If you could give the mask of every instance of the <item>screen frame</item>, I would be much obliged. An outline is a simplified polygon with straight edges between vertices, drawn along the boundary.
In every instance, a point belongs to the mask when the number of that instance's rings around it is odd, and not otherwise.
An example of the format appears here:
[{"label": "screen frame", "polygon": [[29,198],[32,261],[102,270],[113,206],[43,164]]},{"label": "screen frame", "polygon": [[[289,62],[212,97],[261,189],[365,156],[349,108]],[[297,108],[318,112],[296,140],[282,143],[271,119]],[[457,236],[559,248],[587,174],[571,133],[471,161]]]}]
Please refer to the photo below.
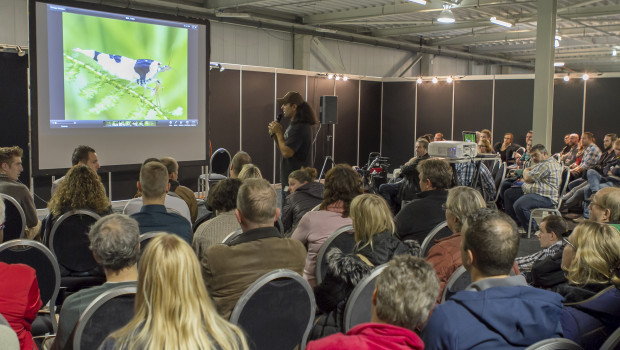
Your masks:
[{"label": "screen frame", "polygon": [[[69,168],[39,169],[39,162],[38,98],[37,69],[37,35],[36,20],[38,3],[75,7],[90,10],[145,17],[163,20],[182,22],[204,25],[206,33],[205,57],[208,63],[211,55],[210,38],[210,21],[205,18],[196,18],[127,8],[76,1],[30,0],[29,5],[29,53],[28,57],[30,106],[29,117],[30,134],[31,176],[64,175]],[[208,66],[205,72],[206,89],[204,101],[205,105],[205,122],[197,127],[203,127],[206,135],[205,150],[206,159],[200,160],[178,161],[179,166],[201,166],[209,164],[210,153],[210,138],[209,127],[210,123],[209,102],[210,89],[209,82],[209,71]],[[143,160],[138,160],[141,162],[133,164],[111,165],[101,166],[99,172],[118,172],[139,170]],[[72,155],[67,154],[67,159]]]}]

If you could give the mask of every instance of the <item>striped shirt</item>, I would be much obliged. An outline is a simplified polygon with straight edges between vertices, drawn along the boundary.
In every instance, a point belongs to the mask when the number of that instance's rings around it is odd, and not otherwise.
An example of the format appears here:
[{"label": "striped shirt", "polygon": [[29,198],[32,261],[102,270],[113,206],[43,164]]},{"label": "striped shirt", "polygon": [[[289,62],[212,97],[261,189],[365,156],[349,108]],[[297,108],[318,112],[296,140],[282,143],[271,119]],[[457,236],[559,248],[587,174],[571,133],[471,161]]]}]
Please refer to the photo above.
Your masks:
[{"label": "striped shirt", "polygon": [[594,167],[597,163],[601,157],[602,153],[598,146],[592,142],[584,151],[581,162],[578,168],[582,168],[584,172]]},{"label": "striped shirt", "polygon": [[552,245],[533,254],[527,256],[521,257],[517,257],[515,260],[517,263],[520,271],[531,271],[533,265],[536,261],[544,259],[549,256],[553,256],[560,251],[563,242],[560,240]]},{"label": "striped shirt", "polygon": [[535,164],[527,174],[534,182],[523,182],[522,189],[525,194],[537,194],[549,198],[555,204],[557,204],[559,197],[559,189],[563,167],[555,158],[549,157],[548,159],[539,163]]},{"label": "striped shirt", "polygon": [[[488,201],[493,200],[496,194],[495,185],[493,176],[485,164],[481,163],[480,166],[480,172],[478,186],[481,184],[483,198]],[[474,174],[478,167],[476,163],[470,162],[455,164],[455,169],[457,176],[457,186],[469,186],[471,187]]]}]

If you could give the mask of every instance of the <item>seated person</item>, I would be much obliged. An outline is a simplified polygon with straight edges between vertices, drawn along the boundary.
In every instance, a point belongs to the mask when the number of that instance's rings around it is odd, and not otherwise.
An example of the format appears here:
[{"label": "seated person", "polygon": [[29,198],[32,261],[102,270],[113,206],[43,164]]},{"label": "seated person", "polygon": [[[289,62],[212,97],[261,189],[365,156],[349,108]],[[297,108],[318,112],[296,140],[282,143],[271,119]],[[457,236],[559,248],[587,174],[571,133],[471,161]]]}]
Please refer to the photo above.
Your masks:
[{"label": "seated person", "polygon": [[[36,317],[42,305],[35,270],[26,265],[20,264],[14,264],[10,265],[0,261],[0,305],[0,313],[7,321],[19,340],[19,348],[22,350],[29,350],[36,349],[35,344],[31,333],[32,327],[32,323]],[[5,219],[5,211],[4,202],[0,199],[0,223],[4,223]],[[7,344],[1,341],[7,338],[3,337],[0,340],[0,347],[4,348]]]},{"label": "seated person", "polygon": [[519,270],[527,276],[524,272],[529,272],[536,261],[544,259],[549,256],[553,256],[561,250],[563,246],[563,236],[567,228],[565,221],[561,216],[555,215],[550,215],[545,217],[539,227],[539,232],[536,233],[542,250],[526,256],[516,258]]},{"label": "seated person", "polygon": [[620,275],[620,232],[615,227],[587,220],[578,225],[568,239],[569,244],[565,249],[562,263],[567,272],[568,285],[558,288],[557,292],[563,295],[566,299],[562,315],[562,326],[565,337],[574,341],[586,349],[599,349],[607,336],[620,326]]},{"label": "seated person", "polygon": [[416,141],[415,148],[415,157],[410,159],[408,162],[401,167],[401,171],[399,176],[402,180],[396,178],[394,183],[382,184],[379,187],[379,193],[386,201],[395,212],[399,211],[395,209],[400,209],[401,203],[404,200],[408,201],[414,199],[415,199],[416,194],[420,192],[419,183],[419,174],[417,170],[417,166],[421,160],[429,159],[428,150],[428,146],[429,142],[424,138],[420,138]]},{"label": "seated person", "polygon": [[109,336],[99,349],[105,350],[164,349],[232,349],[247,350],[248,346],[242,330],[217,314],[212,301],[204,286],[198,261],[190,246],[176,235],[163,234],[151,239],[140,259],[138,284],[135,300],[135,315],[129,323]]},{"label": "seated person", "polygon": [[190,212],[190,219],[192,223],[196,221],[198,210],[196,197],[193,191],[189,188],[185,186],[180,185],[179,180],[179,166],[177,162],[174,158],[170,157],[165,157],[160,160],[166,167],[168,171],[169,175],[170,188],[169,192],[174,193],[186,202]]},{"label": "seated person", "polygon": [[562,336],[560,317],[562,306],[562,297],[555,293],[528,286],[523,276],[519,275],[513,276],[509,275],[519,248],[519,236],[516,225],[507,215],[496,210],[484,208],[467,217],[463,230],[461,250],[463,265],[470,274],[472,282],[466,289],[455,294],[443,304],[436,306],[422,334],[426,350],[441,349],[522,349],[541,340]]},{"label": "seated person", "polygon": [[303,245],[297,240],[282,237],[278,229],[274,227],[274,223],[279,215],[276,193],[272,186],[264,179],[246,179],[239,190],[235,214],[243,232],[228,244],[221,244],[210,246],[201,258],[201,262],[205,283],[216,305],[220,315],[228,319],[239,298],[252,283],[266,273],[276,269],[288,269],[301,274],[303,270],[306,251]]},{"label": "seated person", "polygon": [[282,212],[281,218],[284,228],[284,232],[285,236],[290,236],[303,216],[323,201],[324,184],[315,181],[317,176],[317,170],[309,167],[304,167],[294,171],[288,176],[289,191],[291,194],[287,196]]},{"label": "seated person", "polygon": [[[164,205],[167,211],[178,214],[187,219],[190,224],[192,223],[191,214],[187,203],[177,194],[168,190],[164,200]],[[143,205],[142,191],[139,188],[134,198],[127,202],[123,210],[123,214],[130,215],[140,212]],[[150,162],[156,162],[161,163],[159,159],[155,158],[148,158],[143,162],[143,166]]]},{"label": "seated person", "polygon": [[86,209],[94,212],[101,216],[109,214],[112,212],[111,204],[106,195],[105,189],[99,177],[95,171],[86,165],[78,164],[71,168],[67,173],[54,194],[48,203],[48,208],[50,215],[49,220],[45,220],[43,239],[44,243],[49,239],[49,235],[54,224],[61,215],[72,210]]},{"label": "seated person", "polygon": [[326,277],[314,290],[318,309],[323,315],[316,324],[310,336],[315,339],[331,334],[344,331],[342,322],[344,318],[344,310],[349,297],[353,289],[361,279],[370,273],[373,268],[391,260],[394,256],[404,254],[419,255],[419,245],[412,241],[402,242],[394,236],[394,225],[391,212],[384,199],[378,195],[370,194],[364,194],[354,198],[351,204],[351,216],[353,223],[355,247],[353,252],[343,252],[336,247],[327,252],[327,259],[328,265]]},{"label": "seated person", "polygon": [[230,178],[238,178],[239,173],[241,172],[244,165],[252,163],[252,159],[248,153],[243,151],[238,151],[233,157],[231,161],[230,169],[229,174],[230,172]]},{"label": "seated person", "polygon": [[245,164],[242,169],[240,173],[238,175],[238,179],[242,181],[252,178],[257,179],[263,179],[262,174],[260,170],[256,165],[252,164]]},{"label": "seated person", "polygon": [[23,150],[17,146],[12,147],[0,147],[0,193],[8,195],[14,198],[19,204],[23,210],[26,218],[26,238],[31,239],[40,239],[40,235],[41,223],[38,219],[36,209],[32,195],[30,193],[29,188],[19,181],[19,176],[23,170],[22,161]]},{"label": "seated person", "polygon": [[143,205],[139,212],[131,215],[138,222],[141,234],[154,231],[162,231],[177,234],[187,242],[191,244],[192,238],[192,229],[189,221],[182,216],[173,212],[168,212],[164,205],[166,196],[170,186],[168,173],[166,168],[162,163],[153,161],[143,165],[140,172],[140,178],[137,184],[138,190],[142,193]]},{"label": "seated person", "polygon": [[499,153],[501,160],[509,165],[514,164],[515,162],[513,153],[522,146],[515,143],[513,143],[514,139],[514,135],[511,133],[506,133],[504,136],[503,143],[498,142],[494,146],[495,151]]},{"label": "seated person", "polygon": [[495,153],[488,139],[481,139],[478,143],[478,153],[485,154],[490,154]]},{"label": "seated person", "polygon": [[486,201],[493,201],[496,195],[495,182],[494,177],[484,163],[480,163],[479,165],[472,161],[473,162],[457,163],[453,164],[457,177],[456,185],[461,186],[467,186],[472,187],[475,174],[478,178],[475,185],[476,189],[480,190],[483,196]]},{"label": "seated person", "polygon": [[594,135],[590,132],[584,132],[582,136],[581,143],[583,147],[583,152],[581,161],[578,163],[576,162],[570,165],[571,173],[571,180],[577,179],[585,175],[588,169],[594,168],[594,167],[598,162],[602,154],[602,153],[598,146],[596,145]]},{"label": "seated person", "polygon": [[372,317],[370,323],[365,323],[355,326],[345,334],[336,334],[307,344],[306,350],[335,349],[368,350],[403,350],[408,349],[421,350],[425,347],[421,340],[415,332],[416,328],[423,325],[432,307],[434,297],[437,292],[437,279],[430,265],[420,258],[404,255],[394,257],[378,277],[372,299]]},{"label": "seated person", "polygon": [[222,243],[225,238],[232,232],[240,228],[239,224],[235,215],[237,194],[242,183],[238,178],[229,178],[220,181],[215,185],[211,194],[208,200],[209,206],[215,210],[216,216],[203,223],[196,229],[193,239],[193,248],[199,258],[204,255],[208,247],[213,245]]},{"label": "seated person", "polygon": [[462,264],[461,256],[462,228],[466,217],[482,208],[486,208],[486,203],[479,192],[470,187],[462,186],[458,186],[449,190],[445,206],[445,217],[448,228],[454,233],[450,236],[439,240],[429,249],[426,259],[434,268],[439,279],[439,292],[436,299],[436,303],[440,302],[446,284],[452,275]]},{"label": "seated person", "polygon": [[305,214],[300,221],[291,238],[298,240],[306,247],[308,252],[304,269],[303,276],[314,288],[316,281],[315,273],[316,263],[316,257],[322,245],[329,236],[340,227],[353,224],[349,216],[349,210],[352,199],[356,196],[363,193],[362,184],[360,177],[349,165],[343,164],[338,164],[327,172],[325,179],[324,198],[321,203],[318,211],[310,211]]},{"label": "seated person", "polygon": [[105,273],[106,281],[103,285],[81,290],[69,296],[64,302],[60,313],[58,330],[51,350],[66,350],[73,349],[73,333],[80,317],[90,303],[103,293],[112,288],[123,286],[134,286],[138,276],[137,263],[140,256],[138,223],[126,215],[118,214],[112,214],[98,220],[89,231],[90,248],[96,261],[101,265]]},{"label": "seated person", "polygon": [[[100,166],[96,152],[92,147],[84,145],[80,145],[73,150],[71,161],[72,167],[78,164],[86,165],[98,173]],[[53,196],[57,190],[60,184],[66,178],[64,176],[60,178],[53,181],[51,189],[51,195]]]},{"label": "seated person", "polygon": [[396,233],[401,240],[416,240],[421,243],[434,227],[445,220],[445,211],[441,207],[445,203],[452,178],[452,169],[446,160],[431,158],[420,162],[417,168],[420,178],[420,186],[421,192],[418,194],[416,199],[404,206],[394,219],[396,227]]}]

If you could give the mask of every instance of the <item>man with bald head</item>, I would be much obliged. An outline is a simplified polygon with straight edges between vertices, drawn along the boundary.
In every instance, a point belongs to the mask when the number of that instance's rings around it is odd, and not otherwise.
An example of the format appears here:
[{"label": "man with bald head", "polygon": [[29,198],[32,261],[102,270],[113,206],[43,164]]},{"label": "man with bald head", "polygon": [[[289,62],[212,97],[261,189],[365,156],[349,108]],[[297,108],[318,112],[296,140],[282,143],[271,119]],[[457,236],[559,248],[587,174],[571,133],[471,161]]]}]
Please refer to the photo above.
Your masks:
[{"label": "man with bald head", "polygon": [[569,134],[567,147],[569,147],[569,149],[561,155],[560,161],[566,166],[571,166],[577,159],[578,148],[579,140],[579,135],[575,133]]}]

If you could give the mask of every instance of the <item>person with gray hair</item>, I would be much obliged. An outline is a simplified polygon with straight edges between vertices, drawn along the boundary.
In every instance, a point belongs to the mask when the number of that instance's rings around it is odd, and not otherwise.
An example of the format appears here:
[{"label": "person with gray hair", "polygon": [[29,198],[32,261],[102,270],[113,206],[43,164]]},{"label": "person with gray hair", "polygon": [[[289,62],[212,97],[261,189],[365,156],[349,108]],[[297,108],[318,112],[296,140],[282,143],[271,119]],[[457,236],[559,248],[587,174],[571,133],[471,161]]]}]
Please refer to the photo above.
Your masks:
[{"label": "person with gray hair", "polygon": [[192,230],[190,222],[180,215],[174,212],[168,212],[165,206],[166,195],[170,189],[169,176],[167,169],[160,161],[151,161],[143,165],[140,172],[140,178],[137,187],[142,194],[142,199],[143,205],[139,212],[131,215],[139,223],[140,233],[144,233],[156,231],[168,232],[178,235],[191,245],[192,239]]},{"label": "person with gray hair", "polygon": [[305,264],[306,250],[302,243],[297,240],[282,237],[279,231],[273,225],[279,215],[276,193],[272,186],[265,179],[246,179],[239,189],[235,214],[243,232],[225,243],[211,246],[200,257],[201,264],[206,285],[215,302],[220,315],[228,319],[236,303],[248,286],[265,273],[278,269],[289,269],[301,275]]},{"label": "person with gray hair", "polygon": [[432,307],[439,288],[437,277],[431,265],[422,259],[408,255],[399,255],[389,262],[383,272],[378,276],[372,298],[372,315],[370,323],[365,323],[355,326],[345,334],[339,333],[308,343],[306,350],[331,349],[368,349],[387,350],[424,349],[424,344],[414,331],[425,322]]},{"label": "person with gray hair", "polygon": [[422,338],[427,350],[440,349],[521,349],[541,340],[563,336],[560,320],[563,298],[557,293],[530,287],[522,275],[509,276],[519,249],[519,236],[516,225],[512,219],[505,214],[493,209],[483,208],[469,215],[464,222],[461,250],[462,261],[473,282],[462,291],[456,293],[444,303],[436,306],[422,334]]},{"label": "person with gray hair", "polygon": [[63,303],[59,319],[59,326],[55,340],[52,346],[52,350],[64,350],[73,349],[72,334],[82,313],[93,300],[109,289],[121,286],[135,286],[138,276],[137,263],[140,256],[139,237],[140,233],[138,222],[127,215],[119,214],[111,214],[100,219],[92,226],[88,234],[90,242],[90,248],[95,259],[104,270],[106,277],[106,281],[103,285],[81,290],[68,297]]}]

